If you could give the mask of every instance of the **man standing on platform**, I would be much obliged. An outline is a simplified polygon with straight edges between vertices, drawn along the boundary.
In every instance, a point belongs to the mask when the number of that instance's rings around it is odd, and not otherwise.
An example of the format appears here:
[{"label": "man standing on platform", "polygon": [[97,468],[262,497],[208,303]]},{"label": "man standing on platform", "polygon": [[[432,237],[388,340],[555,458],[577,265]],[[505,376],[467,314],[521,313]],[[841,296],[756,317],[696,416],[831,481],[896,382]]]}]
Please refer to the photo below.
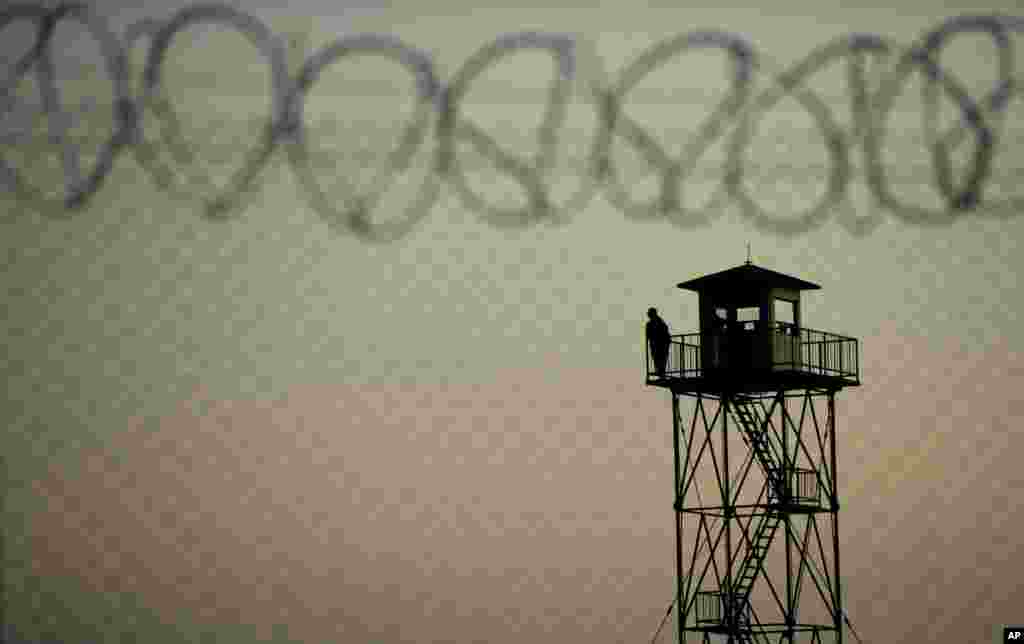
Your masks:
[{"label": "man standing on platform", "polygon": [[656,308],[650,307],[647,312],[649,319],[646,325],[646,336],[654,362],[655,370],[659,378],[665,378],[666,369],[671,341],[670,331],[667,324],[658,314]]}]

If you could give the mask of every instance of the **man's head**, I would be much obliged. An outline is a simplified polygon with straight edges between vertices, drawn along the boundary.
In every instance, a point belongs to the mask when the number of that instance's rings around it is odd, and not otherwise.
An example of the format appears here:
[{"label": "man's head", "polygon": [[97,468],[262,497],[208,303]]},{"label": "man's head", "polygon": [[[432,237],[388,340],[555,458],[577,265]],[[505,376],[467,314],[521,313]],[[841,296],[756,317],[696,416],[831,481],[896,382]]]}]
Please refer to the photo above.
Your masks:
[{"label": "man's head", "polygon": [[659,316],[657,314],[657,309],[653,307],[652,307],[647,310],[647,314],[650,319],[653,319]]}]

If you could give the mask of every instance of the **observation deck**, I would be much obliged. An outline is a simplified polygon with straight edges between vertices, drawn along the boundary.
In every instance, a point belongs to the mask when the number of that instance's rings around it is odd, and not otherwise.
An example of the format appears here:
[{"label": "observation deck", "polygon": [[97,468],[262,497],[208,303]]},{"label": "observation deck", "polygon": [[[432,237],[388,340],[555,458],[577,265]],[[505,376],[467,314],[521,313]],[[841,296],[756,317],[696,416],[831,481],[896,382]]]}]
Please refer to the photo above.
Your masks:
[{"label": "observation deck", "polygon": [[647,384],[671,389],[674,393],[727,395],[739,393],[774,392],[793,389],[834,389],[859,385],[859,346],[855,338],[804,327],[802,320],[802,292],[821,289],[817,284],[752,264],[748,259],[746,264],[679,283],[678,288],[698,293],[699,332],[669,336],[667,325],[652,307],[648,312],[647,334],[659,349],[665,346],[665,338],[670,337],[668,356],[663,373],[658,372],[650,343],[645,341]]},{"label": "observation deck", "polygon": [[749,393],[811,388],[834,389],[860,385],[859,364],[859,342],[855,338],[778,322],[768,326],[754,322],[735,330],[718,332],[698,332],[672,336],[664,375],[658,375],[649,344],[645,342],[646,385],[667,388],[677,393]]}]

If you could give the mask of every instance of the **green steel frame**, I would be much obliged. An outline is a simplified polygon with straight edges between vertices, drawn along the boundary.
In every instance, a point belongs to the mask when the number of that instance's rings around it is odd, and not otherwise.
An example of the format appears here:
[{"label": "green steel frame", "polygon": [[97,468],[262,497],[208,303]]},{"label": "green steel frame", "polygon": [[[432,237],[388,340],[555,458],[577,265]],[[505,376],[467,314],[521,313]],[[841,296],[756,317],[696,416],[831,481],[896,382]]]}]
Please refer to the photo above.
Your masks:
[{"label": "green steel frame", "polygon": [[836,457],[835,393],[853,383],[845,373],[824,380],[829,386],[813,386],[780,379],[773,389],[751,392],[738,374],[732,374],[733,385],[712,393],[706,385],[693,392],[682,377],[648,382],[672,391],[676,534],[676,611],[679,642],[787,643],[843,644],[842,587],[840,569],[838,512],[840,507]]}]

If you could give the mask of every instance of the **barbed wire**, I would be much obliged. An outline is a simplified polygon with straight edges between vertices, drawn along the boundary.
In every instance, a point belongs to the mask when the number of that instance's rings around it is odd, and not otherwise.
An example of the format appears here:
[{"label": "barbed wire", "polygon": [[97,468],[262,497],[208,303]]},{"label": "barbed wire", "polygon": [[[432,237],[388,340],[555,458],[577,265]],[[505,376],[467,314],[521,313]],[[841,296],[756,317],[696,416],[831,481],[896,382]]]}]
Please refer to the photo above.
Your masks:
[{"label": "barbed wire", "polygon": [[[1024,31],[1024,19],[998,15],[972,15],[949,18],[906,47],[876,34],[849,34],[822,45],[791,67],[776,66],[739,35],[713,29],[686,33],[653,44],[612,78],[603,71],[585,42],[566,34],[527,32],[503,34],[468,58],[447,83],[441,81],[431,56],[390,35],[364,34],[341,37],[315,51],[291,74],[284,40],[255,17],[223,4],[193,4],[165,20],[147,19],[130,25],[119,38],[87,4],[65,3],[49,8],[17,3],[0,10],[0,31],[19,20],[35,23],[37,33],[31,49],[0,72],[0,119],[17,110],[16,85],[34,73],[42,102],[30,127],[11,128],[0,156],[0,180],[20,203],[50,215],[66,216],[85,207],[127,148],[160,191],[198,203],[207,217],[225,219],[245,210],[277,148],[282,147],[311,207],[335,229],[367,240],[392,241],[406,236],[429,212],[446,184],[465,207],[493,225],[566,224],[602,190],[608,203],[632,220],[666,219],[685,229],[709,224],[729,202],[760,229],[784,235],[802,234],[820,226],[846,203],[853,173],[852,153],[860,151],[863,177],[877,207],[913,224],[948,224],[967,212],[1008,216],[1018,213],[1024,197],[986,200],[983,196],[1002,135],[1006,107],[1021,85],[1014,68],[1011,34]],[[221,182],[204,166],[203,151],[218,150],[219,143],[190,143],[163,78],[174,38],[203,24],[237,32],[256,48],[269,71],[269,111],[239,165]],[[393,149],[385,154],[341,148],[370,179],[360,182],[337,169],[339,158],[314,147],[306,114],[307,98],[326,69],[354,56],[397,62],[414,80],[414,107]],[[767,212],[747,187],[751,163],[744,157],[765,115],[784,100],[791,100],[809,115],[824,145],[829,166],[801,170],[806,177],[823,174],[824,190],[819,199],[801,212],[782,215]],[[628,111],[630,97],[644,80],[672,60],[697,49],[725,53],[731,65],[730,87],[677,154]],[[469,116],[464,103],[474,83],[499,62],[524,50],[548,53],[555,64],[540,125],[530,133],[531,155],[510,150]],[[98,44],[113,88],[111,134],[100,142],[91,168],[81,168],[82,142],[69,135],[74,118],[62,107],[52,59],[55,26],[63,21],[78,21]],[[898,198],[883,159],[888,125],[897,99],[915,73],[923,78],[921,123],[941,206],[923,206]],[[978,101],[938,59],[955,36],[968,33],[987,35],[998,51],[997,84]],[[44,120],[49,141],[60,147],[64,184],[56,196],[31,182],[9,158],[14,147],[36,145],[38,122]],[[808,86],[815,75],[845,63],[853,126],[843,129],[826,100]],[[594,109],[596,125],[582,156],[564,155],[569,104],[580,99]],[[512,181],[526,199],[513,207],[474,188],[466,152],[470,149],[489,171],[484,186],[497,177]],[[698,207],[684,205],[684,186],[693,178],[707,179],[709,162],[717,168],[716,190]],[[132,91],[127,52],[148,39],[140,90]],[[941,131],[938,114],[942,96],[960,112],[953,127]],[[627,177],[620,155],[627,148],[643,163],[643,175]],[[843,222],[855,234],[865,234],[881,223],[878,215]],[[954,168],[953,153],[970,143],[970,162],[960,173]],[[651,177],[657,181],[657,196],[643,200],[636,189]],[[579,181],[567,196],[554,195],[568,173]],[[386,197],[412,192],[399,208],[383,205]],[[712,150],[721,143],[725,158],[714,160]],[[398,214],[381,221],[381,210]]]}]

